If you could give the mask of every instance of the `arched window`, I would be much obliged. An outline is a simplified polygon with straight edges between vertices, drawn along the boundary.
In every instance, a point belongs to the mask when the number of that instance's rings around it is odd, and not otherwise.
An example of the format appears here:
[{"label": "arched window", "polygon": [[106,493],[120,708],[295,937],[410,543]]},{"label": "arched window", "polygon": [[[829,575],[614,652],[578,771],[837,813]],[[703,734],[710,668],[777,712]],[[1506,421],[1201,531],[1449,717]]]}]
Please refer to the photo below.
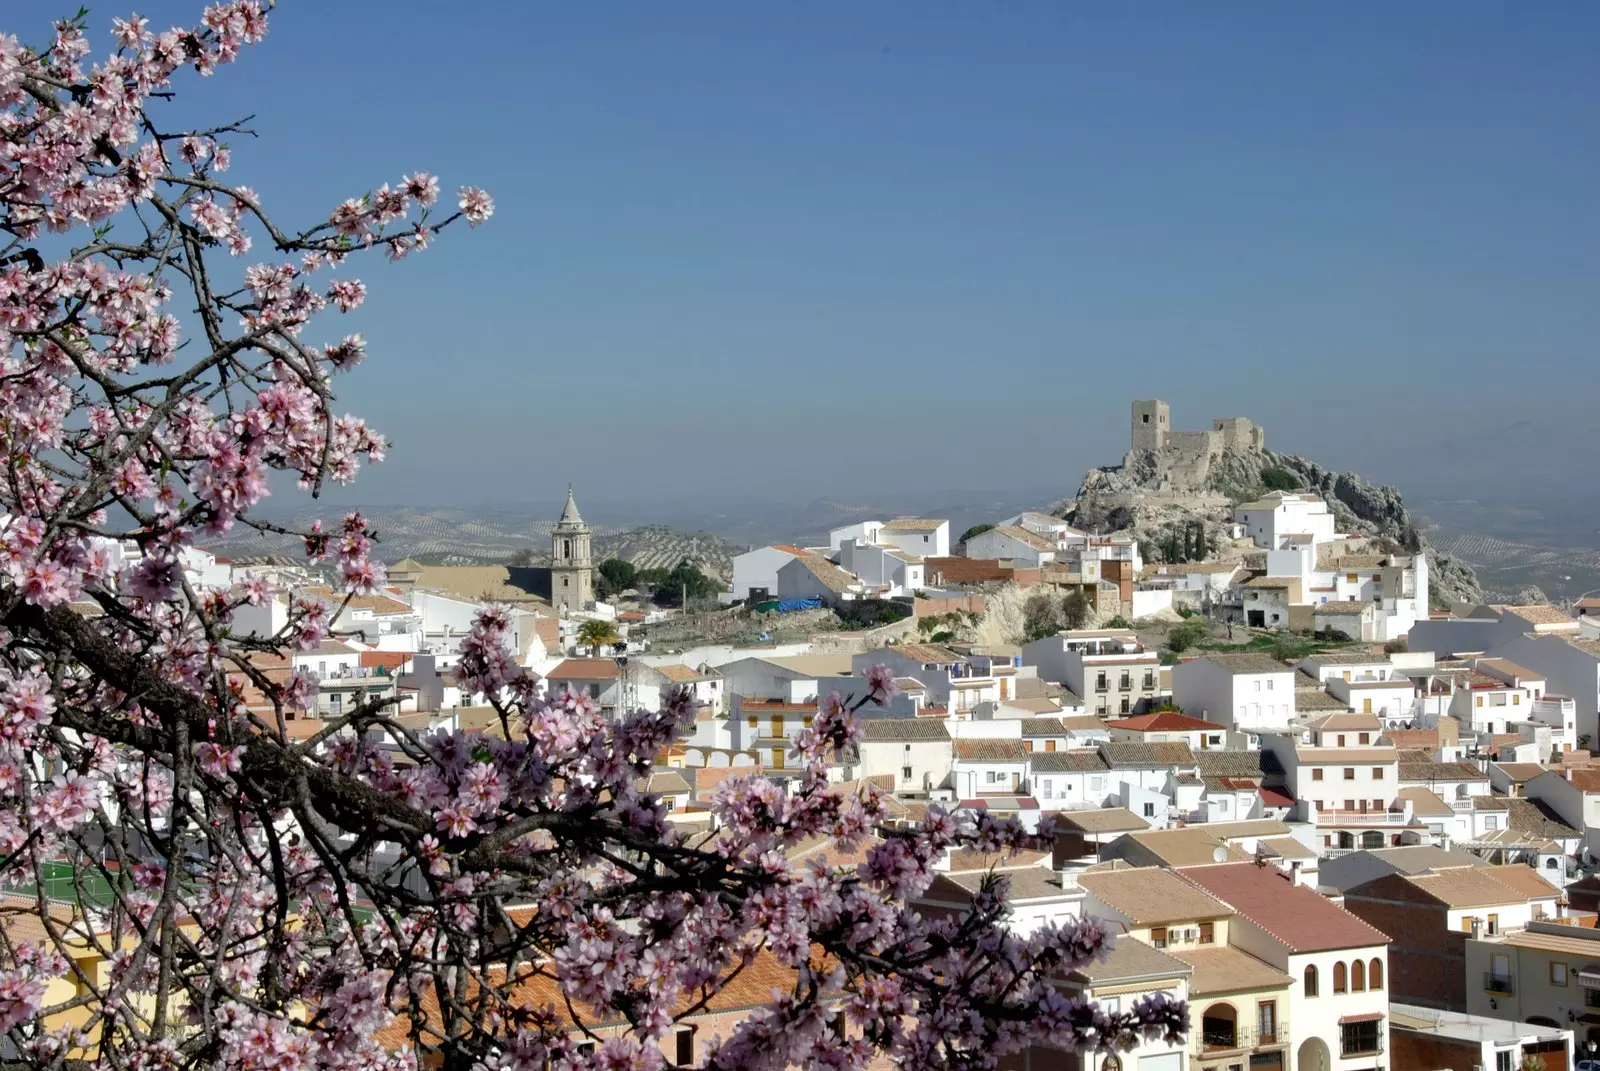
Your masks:
[{"label": "arched window", "polygon": [[1559,869],[1559,865],[1558,860],[1554,857],[1550,857],[1545,862],[1545,868],[1548,869],[1555,870]]},{"label": "arched window", "polygon": [[1368,983],[1371,990],[1383,990],[1383,974],[1384,970],[1383,961],[1379,958],[1373,958],[1370,962],[1368,970]]},{"label": "arched window", "polygon": [[1336,962],[1333,968],[1333,978],[1332,991],[1336,994],[1347,993],[1347,977],[1345,965],[1341,962]]},{"label": "arched window", "polygon": [[1304,997],[1318,997],[1318,975],[1317,968],[1313,965],[1308,965],[1304,972]]},{"label": "arched window", "polygon": [[1366,990],[1365,967],[1362,961],[1358,959],[1351,964],[1350,974],[1351,990],[1355,992],[1361,992]]}]

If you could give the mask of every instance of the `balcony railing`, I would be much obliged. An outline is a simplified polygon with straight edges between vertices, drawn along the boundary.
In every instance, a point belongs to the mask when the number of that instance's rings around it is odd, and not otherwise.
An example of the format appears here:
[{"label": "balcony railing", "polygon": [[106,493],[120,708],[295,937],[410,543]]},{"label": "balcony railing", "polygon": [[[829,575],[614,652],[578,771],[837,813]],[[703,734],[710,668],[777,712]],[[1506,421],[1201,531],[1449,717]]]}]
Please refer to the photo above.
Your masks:
[{"label": "balcony railing", "polygon": [[1384,1052],[1383,1037],[1380,1032],[1375,1038],[1369,1038],[1358,1041],[1351,1041],[1347,1044],[1341,1044],[1341,1058],[1348,1058],[1373,1055],[1380,1055]]},{"label": "balcony railing", "polygon": [[1484,992],[1500,995],[1510,995],[1514,993],[1514,984],[1511,977],[1495,975],[1491,972],[1484,972]]},{"label": "balcony railing", "polygon": [[1325,826],[1349,825],[1354,826],[1404,826],[1410,823],[1404,812],[1332,810],[1318,810],[1317,815],[1317,824]]},{"label": "balcony railing", "polygon": [[1235,1052],[1270,1046],[1289,1044],[1288,1022],[1279,1022],[1266,1028],[1246,1026],[1223,1028],[1202,1028],[1191,1033],[1191,1051],[1195,1056],[1212,1055],[1222,1052]]}]

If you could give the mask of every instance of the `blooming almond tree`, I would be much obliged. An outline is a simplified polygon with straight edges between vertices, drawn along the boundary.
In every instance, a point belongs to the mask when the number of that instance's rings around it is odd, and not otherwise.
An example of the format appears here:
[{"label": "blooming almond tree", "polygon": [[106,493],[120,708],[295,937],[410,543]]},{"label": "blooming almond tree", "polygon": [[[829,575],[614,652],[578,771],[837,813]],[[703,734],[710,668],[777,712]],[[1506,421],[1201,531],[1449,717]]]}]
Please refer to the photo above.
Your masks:
[{"label": "blooming almond tree", "polygon": [[[81,16],[33,49],[0,35],[0,629],[0,1024],[7,1061],[40,1067],[291,1069],[661,1067],[676,1022],[710,1007],[755,964],[778,967],[783,986],[697,1048],[704,1067],[981,1067],[1032,1044],[1107,1050],[1187,1030],[1183,1005],[1153,998],[1111,1015],[1060,992],[1053,983],[1102,952],[1105,936],[1092,922],[1046,928],[1023,940],[1005,932],[1004,882],[996,877],[967,912],[932,920],[906,907],[949,848],[1003,851],[1022,841],[1014,823],[960,820],[932,806],[920,829],[881,831],[881,799],[827,790],[826,761],[855,740],[854,712],[833,697],[795,744],[799,781],[787,791],[756,777],[726,781],[714,797],[715,835],[680,834],[640,780],[692,714],[687,694],[673,691],[661,710],[604,720],[585,697],[544,694],[508,652],[506,615],[488,609],[461,650],[464,685],[492,696],[499,723],[491,733],[416,732],[375,701],[315,726],[316,680],[271,667],[328,637],[332,612],[320,601],[295,601],[284,630],[263,638],[236,624],[241,609],[276,597],[260,579],[225,590],[198,590],[181,567],[186,547],[239,526],[282,532],[252,513],[279,472],[313,495],[383,456],[383,437],[333,406],[332,379],[363,361],[364,341],[310,323],[360,306],[366,287],[346,271],[360,253],[399,259],[493,215],[491,198],[470,186],[445,199],[434,176],[420,171],[347,200],[305,229],[287,228],[227,172],[238,125],[168,131],[160,107],[177,86],[232,62],[268,32],[262,3],[234,0],[207,7],[198,26],[155,32],[138,16],[113,21],[116,51],[93,65]],[[368,522],[356,514],[303,533],[307,560],[334,571],[352,596],[384,584]],[[852,872],[789,865],[784,849],[821,834],[867,854]],[[894,682],[876,672],[871,699],[886,699]]]}]

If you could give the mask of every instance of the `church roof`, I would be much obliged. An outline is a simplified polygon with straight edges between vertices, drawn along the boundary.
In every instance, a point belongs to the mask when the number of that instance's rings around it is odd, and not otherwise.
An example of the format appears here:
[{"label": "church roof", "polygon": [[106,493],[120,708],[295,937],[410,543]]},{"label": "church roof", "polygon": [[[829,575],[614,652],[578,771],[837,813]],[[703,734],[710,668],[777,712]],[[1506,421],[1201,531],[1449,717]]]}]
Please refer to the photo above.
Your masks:
[{"label": "church roof", "polygon": [[558,523],[562,525],[583,525],[583,520],[576,506],[572,488],[569,483],[567,499]]}]

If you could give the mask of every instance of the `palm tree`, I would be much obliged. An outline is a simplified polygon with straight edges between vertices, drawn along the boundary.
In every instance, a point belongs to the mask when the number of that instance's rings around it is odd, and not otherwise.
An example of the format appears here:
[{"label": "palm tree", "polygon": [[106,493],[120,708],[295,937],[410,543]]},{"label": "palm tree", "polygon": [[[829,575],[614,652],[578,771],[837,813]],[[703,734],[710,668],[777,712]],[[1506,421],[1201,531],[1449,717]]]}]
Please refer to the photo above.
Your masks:
[{"label": "palm tree", "polygon": [[592,619],[584,622],[580,627],[577,637],[579,643],[588,647],[591,654],[595,654],[602,646],[615,643],[620,637],[614,625],[608,621],[597,619]]}]

